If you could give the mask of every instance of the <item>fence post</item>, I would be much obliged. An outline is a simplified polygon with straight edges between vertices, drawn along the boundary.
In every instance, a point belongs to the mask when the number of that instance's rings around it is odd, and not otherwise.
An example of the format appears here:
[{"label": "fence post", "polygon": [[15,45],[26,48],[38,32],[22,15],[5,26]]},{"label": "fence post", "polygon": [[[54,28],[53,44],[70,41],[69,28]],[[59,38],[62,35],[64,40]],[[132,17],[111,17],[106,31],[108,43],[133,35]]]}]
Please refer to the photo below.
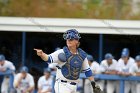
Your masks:
[{"label": "fence post", "polygon": [[99,37],[99,62],[103,61],[102,60],[103,50],[103,34],[100,34]]},{"label": "fence post", "polygon": [[124,93],[124,87],[125,89],[124,84],[124,80],[120,80],[120,93]]},{"label": "fence post", "polygon": [[22,66],[26,65],[25,64],[26,52],[26,32],[22,32]]}]

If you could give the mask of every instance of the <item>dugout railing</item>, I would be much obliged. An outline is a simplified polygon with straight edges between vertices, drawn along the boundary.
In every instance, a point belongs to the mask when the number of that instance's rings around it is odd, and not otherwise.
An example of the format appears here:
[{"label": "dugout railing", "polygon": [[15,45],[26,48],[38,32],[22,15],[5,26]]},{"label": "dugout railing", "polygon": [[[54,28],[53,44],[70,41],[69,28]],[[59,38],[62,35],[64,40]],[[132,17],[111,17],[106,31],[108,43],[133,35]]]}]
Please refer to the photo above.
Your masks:
[{"label": "dugout railing", "polygon": [[[94,75],[94,78],[98,80],[113,80],[120,81],[119,85],[120,83],[120,88],[119,93],[124,93],[125,85],[125,81],[140,81],[140,77],[138,76],[126,76],[112,75],[101,74],[98,74]],[[80,78],[83,79],[83,87],[84,87],[85,81],[86,78],[84,73],[81,73]],[[83,89],[82,87],[83,91],[82,93],[84,93],[84,88]],[[55,75],[54,72],[52,75],[56,76]],[[54,84],[54,83],[53,82],[53,84]]]},{"label": "dugout railing", "polygon": [[[124,93],[125,86],[124,82],[125,84],[125,81],[140,81],[140,77],[138,76],[127,76],[129,77],[124,76],[112,75],[101,74],[98,74],[94,75],[94,78],[100,80],[115,80],[120,81],[120,93]],[[5,72],[0,72],[0,76],[3,75],[8,75],[10,80],[9,84],[9,88],[13,88],[13,84],[14,76],[12,71],[8,70]],[[86,78],[84,74],[82,73],[80,76],[81,79],[82,77],[83,81],[83,88],[84,86],[84,82]],[[55,76],[54,72],[53,75]]]}]

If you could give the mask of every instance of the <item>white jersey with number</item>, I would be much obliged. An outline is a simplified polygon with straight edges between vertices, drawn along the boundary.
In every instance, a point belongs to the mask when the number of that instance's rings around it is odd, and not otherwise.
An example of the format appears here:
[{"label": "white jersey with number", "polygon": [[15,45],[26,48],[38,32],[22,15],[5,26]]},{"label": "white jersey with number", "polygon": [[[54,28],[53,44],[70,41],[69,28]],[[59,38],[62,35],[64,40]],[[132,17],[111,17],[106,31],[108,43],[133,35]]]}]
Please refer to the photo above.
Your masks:
[{"label": "white jersey with number", "polygon": [[122,58],[118,60],[117,69],[118,71],[123,72],[129,72],[129,68],[130,69],[133,64],[134,66],[135,60],[131,57],[130,56],[127,64],[124,63],[123,59],[122,61]]},{"label": "white jersey with number", "polygon": [[112,59],[112,64],[109,65],[107,61],[108,60],[104,60],[102,61],[100,67],[101,65],[101,72],[109,71],[116,70],[117,62],[115,59]]},{"label": "white jersey with number", "polygon": [[0,65],[0,69],[9,69],[15,71],[15,67],[12,62],[5,60],[4,65]]},{"label": "white jersey with number", "polygon": [[[58,58],[58,56],[60,53],[64,53],[63,49],[59,49],[61,50],[58,50],[49,55],[50,59],[51,59],[51,63],[59,63],[57,64],[60,68],[61,67],[65,64],[65,62],[61,62]],[[60,79],[65,80],[71,82],[77,82],[80,80],[70,80],[65,78],[62,74],[61,69],[57,69],[56,74],[56,79]],[[83,72],[87,71],[91,70],[90,69],[87,58],[85,58],[83,62],[82,67]]]},{"label": "white jersey with number", "polygon": [[[22,79],[18,87],[18,89],[22,90],[22,91],[30,87],[34,87],[35,83],[34,85],[34,80],[32,75],[28,73],[27,74],[27,75],[25,79]],[[18,82],[19,78],[20,80],[21,74],[22,73],[19,73],[15,76],[14,83],[15,86],[16,82]]]},{"label": "white jersey with number", "polygon": [[39,78],[38,83],[38,88],[40,88],[42,92],[46,91],[50,89],[52,89],[53,78],[51,76],[50,78],[46,80],[45,76],[43,76]]}]

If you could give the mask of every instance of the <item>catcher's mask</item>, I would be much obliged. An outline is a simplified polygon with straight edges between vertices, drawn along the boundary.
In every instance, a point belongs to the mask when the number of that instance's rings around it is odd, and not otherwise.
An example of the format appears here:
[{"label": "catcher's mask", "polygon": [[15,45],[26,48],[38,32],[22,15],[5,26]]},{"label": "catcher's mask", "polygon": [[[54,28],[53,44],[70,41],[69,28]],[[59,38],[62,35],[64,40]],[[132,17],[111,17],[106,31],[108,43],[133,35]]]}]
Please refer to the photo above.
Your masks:
[{"label": "catcher's mask", "polygon": [[72,39],[79,40],[81,38],[80,35],[76,29],[69,29],[71,30],[67,30],[63,35],[64,40],[70,39],[71,41]]}]

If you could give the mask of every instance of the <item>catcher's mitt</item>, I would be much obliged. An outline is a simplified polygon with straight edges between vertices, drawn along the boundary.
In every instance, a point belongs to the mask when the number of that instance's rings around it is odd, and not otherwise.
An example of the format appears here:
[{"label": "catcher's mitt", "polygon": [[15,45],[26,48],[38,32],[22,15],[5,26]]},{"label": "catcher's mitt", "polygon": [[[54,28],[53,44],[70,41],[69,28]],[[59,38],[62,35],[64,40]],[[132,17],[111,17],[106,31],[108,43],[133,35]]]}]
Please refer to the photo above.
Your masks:
[{"label": "catcher's mitt", "polygon": [[93,88],[93,93],[103,93],[103,91],[101,91],[100,87],[97,85],[96,84],[93,80],[91,83],[91,84]]}]

